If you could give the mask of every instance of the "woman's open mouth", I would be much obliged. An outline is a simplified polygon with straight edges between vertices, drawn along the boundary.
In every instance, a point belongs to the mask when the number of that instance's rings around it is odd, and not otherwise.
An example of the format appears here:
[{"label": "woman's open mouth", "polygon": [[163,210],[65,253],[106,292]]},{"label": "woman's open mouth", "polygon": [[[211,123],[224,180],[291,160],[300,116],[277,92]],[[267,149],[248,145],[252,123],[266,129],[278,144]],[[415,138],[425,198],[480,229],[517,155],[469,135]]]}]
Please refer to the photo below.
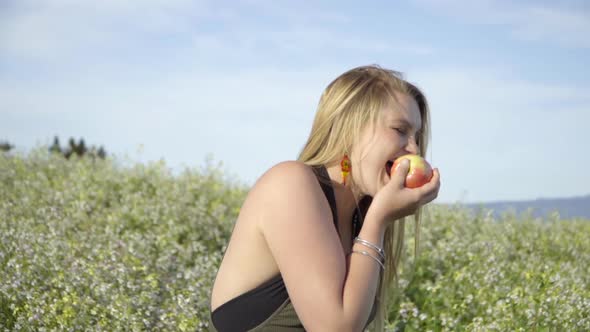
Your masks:
[{"label": "woman's open mouth", "polygon": [[391,169],[393,165],[393,162],[391,161],[387,161],[385,168],[388,175],[391,176]]}]

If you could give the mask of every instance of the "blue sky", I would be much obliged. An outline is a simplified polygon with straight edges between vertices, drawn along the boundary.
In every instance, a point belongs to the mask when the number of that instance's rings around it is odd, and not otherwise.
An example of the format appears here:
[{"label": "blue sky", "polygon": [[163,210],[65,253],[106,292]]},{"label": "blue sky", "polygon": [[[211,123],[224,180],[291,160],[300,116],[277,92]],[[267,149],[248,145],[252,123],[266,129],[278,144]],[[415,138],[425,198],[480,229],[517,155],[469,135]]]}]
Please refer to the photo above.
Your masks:
[{"label": "blue sky", "polygon": [[7,0],[0,2],[0,140],[8,140],[21,152],[41,144],[50,144],[55,134],[65,143],[69,137],[84,138],[88,144],[103,145],[109,153],[143,162],[164,159],[170,168],[201,167],[209,155],[242,182],[250,184],[275,163],[296,158],[309,133],[319,97],[326,85],[342,72],[359,65],[376,64],[399,71],[425,91],[431,105],[433,136],[428,158],[442,172],[442,186],[438,202],[471,202],[576,196],[590,193],[590,155],[586,146],[590,138],[590,6],[583,1],[408,1],[271,1],[105,0],[99,1],[57,0],[53,1]]}]

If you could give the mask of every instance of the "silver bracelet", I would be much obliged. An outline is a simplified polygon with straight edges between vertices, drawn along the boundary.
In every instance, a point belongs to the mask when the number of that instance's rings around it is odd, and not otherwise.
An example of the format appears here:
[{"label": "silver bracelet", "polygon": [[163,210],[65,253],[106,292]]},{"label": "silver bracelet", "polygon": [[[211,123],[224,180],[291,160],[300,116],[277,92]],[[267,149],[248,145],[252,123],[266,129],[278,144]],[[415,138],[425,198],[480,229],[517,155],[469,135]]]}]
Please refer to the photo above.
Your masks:
[{"label": "silver bracelet", "polygon": [[384,265],[381,260],[373,256],[369,253],[366,251],[361,251],[353,250],[352,253],[359,253],[372,258],[373,259],[378,263],[383,270],[385,269]]},{"label": "silver bracelet", "polygon": [[376,249],[370,244],[365,243],[360,241],[355,241],[355,242],[365,246],[372,249],[377,252],[377,253],[382,261],[385,261],[385,257],[383,253],[382,255],[382,252],[377,249]]},{"label": "silver bracelet", "polygon": [[354,242],[362,244],[378,252],[382,259],[385,259],[385,254],[383,249],[368,241],[364,240],[357,236],[356,238],[355,236]]}]

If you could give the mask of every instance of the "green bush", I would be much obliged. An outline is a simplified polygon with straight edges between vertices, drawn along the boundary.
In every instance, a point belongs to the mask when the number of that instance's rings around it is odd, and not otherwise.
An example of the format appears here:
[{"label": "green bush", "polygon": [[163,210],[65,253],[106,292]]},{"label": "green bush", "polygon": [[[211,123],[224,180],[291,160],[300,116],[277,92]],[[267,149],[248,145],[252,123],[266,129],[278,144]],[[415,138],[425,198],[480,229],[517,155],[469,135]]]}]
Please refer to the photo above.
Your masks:
[{"label": "green bush", "polygon": [[[69,161],[42,148],[25,155],[0,154],[0,331],[184,331],[205,330],[210,289],[238,213],[249,188],[225,177],[219,167],[211,164],[174,176],[163,162],[122,166],[116,160],[72,156]],[[389,330],[431,331],[584,331],[590,330],[590,272],[590,222],[579,220],[561,221],[557,216],[544,220],[507,215],[500,220],[493,220],[490,214],[472,215],[467,210],[434,206],[428,210],[421,228],[421,252],[418,258],[413,257],[413,228],[408,226],[407,258],[403,267],[400,292],[390,311]]]},{"label": "green bush", "polygon": [[0,330],[32,330],[115,331],[129,330],[192,331],[205,327],[209,292],[235,219],[246,193],[245,186],[229,183],[217,168],[210,165],[201,170],[188,170],[174,177],[162,162],[147,165],[137,164],[132,167],[120,167],[113,159],[65,158],[39,149],[26,156],[0,156]]},{"label": "green bush", "polygon": [[421,248],[417,259],[413,254],[413,229],[409,226],[408,243],[400,284],[401,292],[390,311],[390,330],[400,331],[590,331],[590,239],[590,220],[560,220],[557,215],[544,219],[534,219],[528,214],[521,215],[505,214],[498,220],[493,219],[492,211],[476,214],[462,208],[447,208],[434,206],[428,209],[426,219],[421,228]]}]

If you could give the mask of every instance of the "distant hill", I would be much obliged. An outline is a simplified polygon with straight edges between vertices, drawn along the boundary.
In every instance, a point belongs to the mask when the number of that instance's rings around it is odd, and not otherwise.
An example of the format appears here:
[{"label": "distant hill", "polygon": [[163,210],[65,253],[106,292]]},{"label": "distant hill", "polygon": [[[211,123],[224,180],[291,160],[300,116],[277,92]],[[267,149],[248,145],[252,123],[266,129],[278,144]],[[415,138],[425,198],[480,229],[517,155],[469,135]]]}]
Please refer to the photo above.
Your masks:
[{"label": "distant hill", "polygon": [[472,208],[476,210],[483,208],[489,209],[493,209],[496,216],[499,216],[502,212],[513,211],[520,214],[531,208],[533,217],[545,217],[555,211],[557,211],[562,219],[578,218],[582,218],[590,220],[590,195],[568,198],[542,198],[534,200],[524,201],[508,201],[488,202],[464,204],[465,207]]}]

